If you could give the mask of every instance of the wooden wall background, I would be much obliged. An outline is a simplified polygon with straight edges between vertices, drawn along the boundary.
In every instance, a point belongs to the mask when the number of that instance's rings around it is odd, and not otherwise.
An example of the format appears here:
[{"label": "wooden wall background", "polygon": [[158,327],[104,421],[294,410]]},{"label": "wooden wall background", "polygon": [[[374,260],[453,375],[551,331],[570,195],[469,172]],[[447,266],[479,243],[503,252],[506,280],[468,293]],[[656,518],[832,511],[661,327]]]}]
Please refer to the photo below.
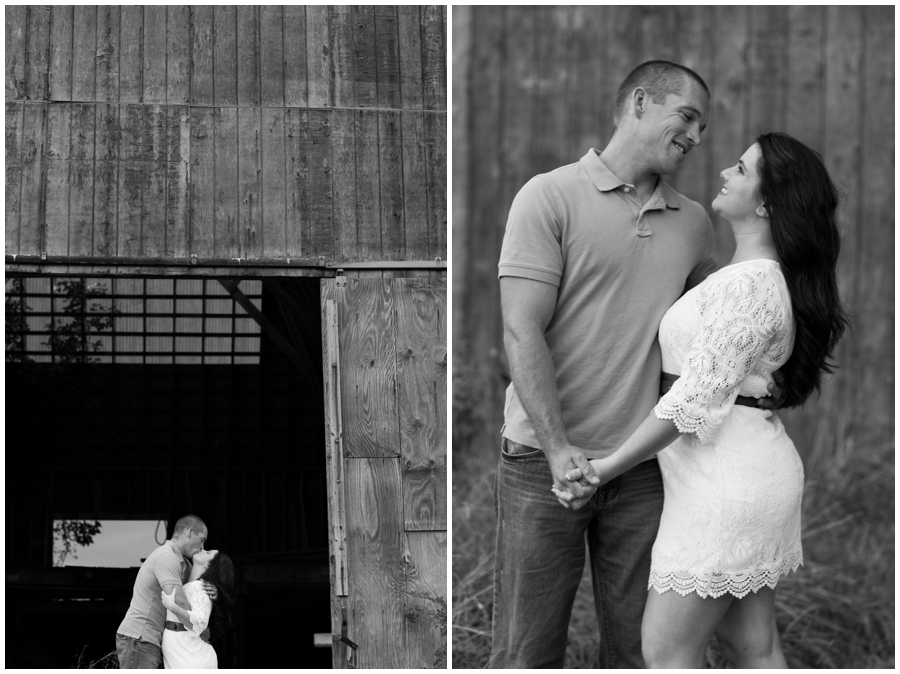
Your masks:
[{"label": "wooden wall background", "polygon": [[446,6],[6,6],[6,254],[30,257],[136,260],[177,259],[302,262],[446,259]]},{"label": "wooden wall background", "polygon": [[[519,189],[532,176],[579,160],[591,146],[602,150],[612,132],[612,101],[618,85],[636,64],[654,58],[674,59],[702,75],[713,93],[709,124],[698,147],[672,182],[679,191],[708,207],[720,185],[719,172],[734,163],[761,130],[784,130],[819,151],[844,196],[840,214],[844,238],[838,277],[843,298],[853,316],[853,333],[846,335],[836,356],[841,369],[803,409],[782,414],[801,453],[814,446],[849,449],[893,441],[894,383],[894,12],[893,6],[741,6],[585,7],[456,7],[453,11],[454,363],[454,392],[462,387],[479,402],[471,405],[474,419],[464,433],[455,427],[454,447],[494,457],[502,418],[502,395],[508,380],[503,353],[497,263],[509,205]],[[727,263],[735,246],[727,223],[715,216],[719,263]]]}]

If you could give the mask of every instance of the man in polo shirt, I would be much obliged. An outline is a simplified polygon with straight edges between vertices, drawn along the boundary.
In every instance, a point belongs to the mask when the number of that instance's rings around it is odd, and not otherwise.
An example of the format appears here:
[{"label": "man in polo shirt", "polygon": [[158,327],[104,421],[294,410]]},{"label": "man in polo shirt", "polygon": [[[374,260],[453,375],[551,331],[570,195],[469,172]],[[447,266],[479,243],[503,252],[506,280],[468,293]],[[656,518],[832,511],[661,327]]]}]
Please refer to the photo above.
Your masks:
[{"label": "man in polo shirt", "polygon": [[161,589],[169,595],[174,587],[177,603],[187,610],[191,607],[184,594],[182,586],[189,576],[191,568],[189,560],[202,549],[207,538],[207,526],[198,516],[187,515],[176,522],[172,538],[151,553],[140,567],[134,586],[131,603],[124,619],[117,630],[116,645],[120,668],[159,668],[162,662],[161,645],[166,613],[160,598]]},{"label": "man in polo shirt", "polygon": [[[655,457],[598,489],[588,460],[610,454],[631,434],[658,401],[661,365],[657,334],[660,319],[676,299],[715,270],[713,229],[705,209],[668,187],[659,176],[673,174],[691,149],[698,144],[708,116],[709,89],[695,72],[676,64],[654,60],[637,67],[621,85],[616,98],[614,135],[602,153],[592,149],[578,162],[531,179],[512,203],[499,264],[505,344],[513,380],[507,391],[497,487],[498,530],[491,667],[506,668],[563,667],[571,608],[583,572],[586,537],[592,565],[596,610],[601,629],[601,667],[644,668],[640,640],[641,619],[647,593],[650,553],[662,511],[663,485]],[[550,490],[551,485],[580,497],[573,512],[562,507]],[[565,473],[579,467],[586,477],[573,483]]]}]

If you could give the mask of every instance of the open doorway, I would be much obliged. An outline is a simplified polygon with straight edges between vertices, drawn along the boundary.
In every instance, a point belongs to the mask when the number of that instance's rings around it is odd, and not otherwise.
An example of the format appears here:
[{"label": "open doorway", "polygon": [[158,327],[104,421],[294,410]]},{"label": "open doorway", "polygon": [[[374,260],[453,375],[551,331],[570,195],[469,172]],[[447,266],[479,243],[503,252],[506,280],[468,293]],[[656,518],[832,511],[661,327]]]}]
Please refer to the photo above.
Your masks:
[{"label": "open doorway", "polygon": [[[208,547],[227,551],[240,570],[234,629],[217,648],[220,667],[286,667],[300,660],[308,667],[330,667],[331,649],[314,647],[314,634],[331,632],[321,327],[318,279],[253,279],[8,276],[6,281],[7,667],[85,667],[114,649],[116,629],[127,609],[136,570],[102,558],[88,565],[56,564],[61,523],[70,523],[74,555],[83,556],[114,530],[138,532],[133,557],[147,557],[182,514],[199,514],[209,526]],[[285,652],[265,647],[274,639],[291,642],[291,663],[278,660]],[[49,642],[27,626],[37,620],[56,636]],[[157,525],[151,536],[147,521]]]}]

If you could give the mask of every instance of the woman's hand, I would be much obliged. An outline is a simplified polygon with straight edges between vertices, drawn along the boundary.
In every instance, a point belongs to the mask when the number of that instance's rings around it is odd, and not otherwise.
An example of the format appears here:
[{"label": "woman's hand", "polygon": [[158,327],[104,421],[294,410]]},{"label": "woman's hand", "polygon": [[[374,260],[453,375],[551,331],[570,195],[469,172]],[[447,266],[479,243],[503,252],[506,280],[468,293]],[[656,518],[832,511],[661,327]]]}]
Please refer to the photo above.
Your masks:
[{"label": "woman's hand", "polygon": [[[589,484],[592,490],[584,496],[577,496],[570,491],[557,489],[555,484],[551,489],[561,505],[572,510],[577,510],[584,506],[592,497],[597,487],[593,484]],[[581,469],[576,467],[567,471],[565,475],[566,480],[579,483],[584,485],[588,484]],[[589,464],[600,484],[602,485],[604,481],[603,477],[599,469],[601,460],[590,460]]]},{"label": "woman's hand", "polygon": [[161,592],[161,596],[163,607],[170,610],[174,609],[177,605],[175,601],[175,595],[176,589],[170,594],[166,594],[165,592]]}]

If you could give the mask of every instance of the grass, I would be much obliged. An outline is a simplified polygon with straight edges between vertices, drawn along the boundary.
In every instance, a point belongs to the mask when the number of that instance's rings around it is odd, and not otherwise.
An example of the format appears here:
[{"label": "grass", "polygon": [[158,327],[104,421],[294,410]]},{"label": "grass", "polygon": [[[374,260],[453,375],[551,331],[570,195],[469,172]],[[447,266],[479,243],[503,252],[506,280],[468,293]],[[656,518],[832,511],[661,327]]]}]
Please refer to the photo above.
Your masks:
[{"label": "grass", "polygon": [[[850,443],[828,454],[814,451],[806,459],[806,485],[804,495],[804,567],[780,581],[776,596],[779,631],[788,663],[792,668],[894,668],[894,462],[892,445],[857,449]],[[453,668],[484,668],[490,655],[493,588],[495,518],[493,500],[493,483],[497,457],[467,457],[463,454],[453,465],[453,526],[451,655]],[[598,648],[598,635],[589,575],[586,569],[577,597],[569,629],[569,644],[565,664],[567,668],[595,667]],[[708,668],[728,668],[713,642],[707,653]],[[457,411],[453,418],[465,419],[464,409]]]}]

